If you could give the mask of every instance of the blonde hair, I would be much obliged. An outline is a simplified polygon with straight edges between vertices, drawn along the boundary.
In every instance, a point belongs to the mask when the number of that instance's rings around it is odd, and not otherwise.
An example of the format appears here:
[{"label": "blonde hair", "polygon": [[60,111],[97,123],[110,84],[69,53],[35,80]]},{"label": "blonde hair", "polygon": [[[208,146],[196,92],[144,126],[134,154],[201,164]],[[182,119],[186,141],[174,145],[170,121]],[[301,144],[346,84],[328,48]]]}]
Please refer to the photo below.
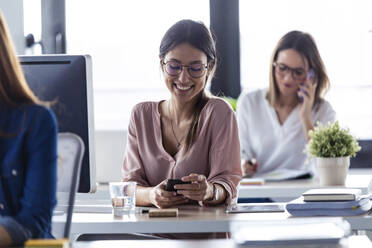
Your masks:
[{"label": "blonde hair", "polygon": [[4,17],[0,11],[0,100],[4,104],[10,107],[16,107],[24,104],[35,103],[39,104],[41,103],[31,90],[28,85],[26,81],[21,67],[18,59],[16,55],[15,51],[9,31]]},{"label": "blonde hair", "polygon": [[283,36],[279,41],[274,50],[271,58],[270,69],[270,80],[269,89],[266,97],[270,104],[275,108],[278,104],[280,92],[276,82],[275,75],[275,70],[274,63],[277,59],[279,52],[288,49],[292,49],[296,51],[307,60],[309,64],[309,68],[312,68],[314,71],[314,78],[317,83],[313,108],[318,109],[319,105],[323,101],[323,97],[326,92],[330,86],[329,78],[328,78],[324,64],[321,58],[318,50],[314,40],[310,34],[299,31],[291,31]]}]

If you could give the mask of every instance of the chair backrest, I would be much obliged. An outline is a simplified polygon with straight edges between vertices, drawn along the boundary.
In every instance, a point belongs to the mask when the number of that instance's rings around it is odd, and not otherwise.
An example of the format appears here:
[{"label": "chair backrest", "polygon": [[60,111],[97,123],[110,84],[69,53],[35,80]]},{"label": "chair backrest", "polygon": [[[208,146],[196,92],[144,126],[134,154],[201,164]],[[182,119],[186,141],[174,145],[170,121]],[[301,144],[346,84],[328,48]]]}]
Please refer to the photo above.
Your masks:
[{"label": "chair backrest", "polygon": [[56,212],[60,211],[67,218],[63,230],[52,230],[53,234],[56,238],[68,238],[70,233],[70,229],[75,197],[78,188],[80,171],[84,152],[84,144],[82,140],[78,135],[71,133],[58,133],[58,174],[57,197],[58,204],[57,205]]}]

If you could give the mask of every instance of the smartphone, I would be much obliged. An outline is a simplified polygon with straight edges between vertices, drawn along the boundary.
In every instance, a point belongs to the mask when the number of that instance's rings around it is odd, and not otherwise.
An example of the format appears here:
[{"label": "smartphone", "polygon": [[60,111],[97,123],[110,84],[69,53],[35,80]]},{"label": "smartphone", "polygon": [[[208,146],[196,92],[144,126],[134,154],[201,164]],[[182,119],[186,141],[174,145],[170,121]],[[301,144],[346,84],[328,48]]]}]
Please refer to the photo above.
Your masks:
[{"label": "smartphone", "polygon": [[175,190],[174,185],[179,184],[191,184],[191,182],[190,181],[186,182],[183,181],[179,179],[168,179],[167,182],[165,189],[167,191],[176,191],[176,188]]},{"label": "smartphone", "polygon": [[[304,81],[305,84],[308,79],[313,79],[314,77],[314,71],[311,67],[306,77],[306,81]],[[303,97],[299,95],[298,96],[299,102],[302,103],[303,101]]]}]

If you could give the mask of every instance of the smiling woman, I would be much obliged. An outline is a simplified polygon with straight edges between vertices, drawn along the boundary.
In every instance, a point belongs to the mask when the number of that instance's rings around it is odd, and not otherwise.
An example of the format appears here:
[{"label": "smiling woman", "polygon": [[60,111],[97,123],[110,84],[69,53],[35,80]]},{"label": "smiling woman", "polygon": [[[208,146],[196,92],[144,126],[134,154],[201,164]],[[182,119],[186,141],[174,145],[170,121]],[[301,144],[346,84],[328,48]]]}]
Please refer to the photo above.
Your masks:
[{"label": "smiling woman", "polygon": [[[129,126],[127,147],[123,169],[123,181],[137,181],[136,204],[141,206],[152,205],[162,208],[182,204],[199,202],[200,205],[214,205],[233,202],[237,196],[237,186],[241,177],[238,133],[237,124],[233,110],[225,101],[211,96],[205,91],[206,84],[212,79],[216,63],[216,53],[215,44],[211,34],[204,24],[190,20],[182,20],[173,25],[166,33],[161,41],[159,57],[165,83],[170,93],[170,99],[157,102],[146,102],[138,104],[133,109]],[[176,192],[165,191],[166,181],[172,178],[192,183],[175,185]]]}]

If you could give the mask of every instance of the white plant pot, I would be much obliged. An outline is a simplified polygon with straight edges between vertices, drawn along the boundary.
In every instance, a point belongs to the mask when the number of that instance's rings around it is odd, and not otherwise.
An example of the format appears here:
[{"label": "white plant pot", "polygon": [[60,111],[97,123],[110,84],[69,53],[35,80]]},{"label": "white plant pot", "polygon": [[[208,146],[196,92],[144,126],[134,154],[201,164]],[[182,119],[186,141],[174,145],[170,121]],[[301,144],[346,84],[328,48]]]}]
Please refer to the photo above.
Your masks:
[{"label": "white plant pot", "polygon": [[317,157],[316,160],[316,166],[318,173],[321,187],[322,186],[344,186],[347,174],[350,164],[350,157],[348,156],[346,157],[341,157],[329,158]]}]

